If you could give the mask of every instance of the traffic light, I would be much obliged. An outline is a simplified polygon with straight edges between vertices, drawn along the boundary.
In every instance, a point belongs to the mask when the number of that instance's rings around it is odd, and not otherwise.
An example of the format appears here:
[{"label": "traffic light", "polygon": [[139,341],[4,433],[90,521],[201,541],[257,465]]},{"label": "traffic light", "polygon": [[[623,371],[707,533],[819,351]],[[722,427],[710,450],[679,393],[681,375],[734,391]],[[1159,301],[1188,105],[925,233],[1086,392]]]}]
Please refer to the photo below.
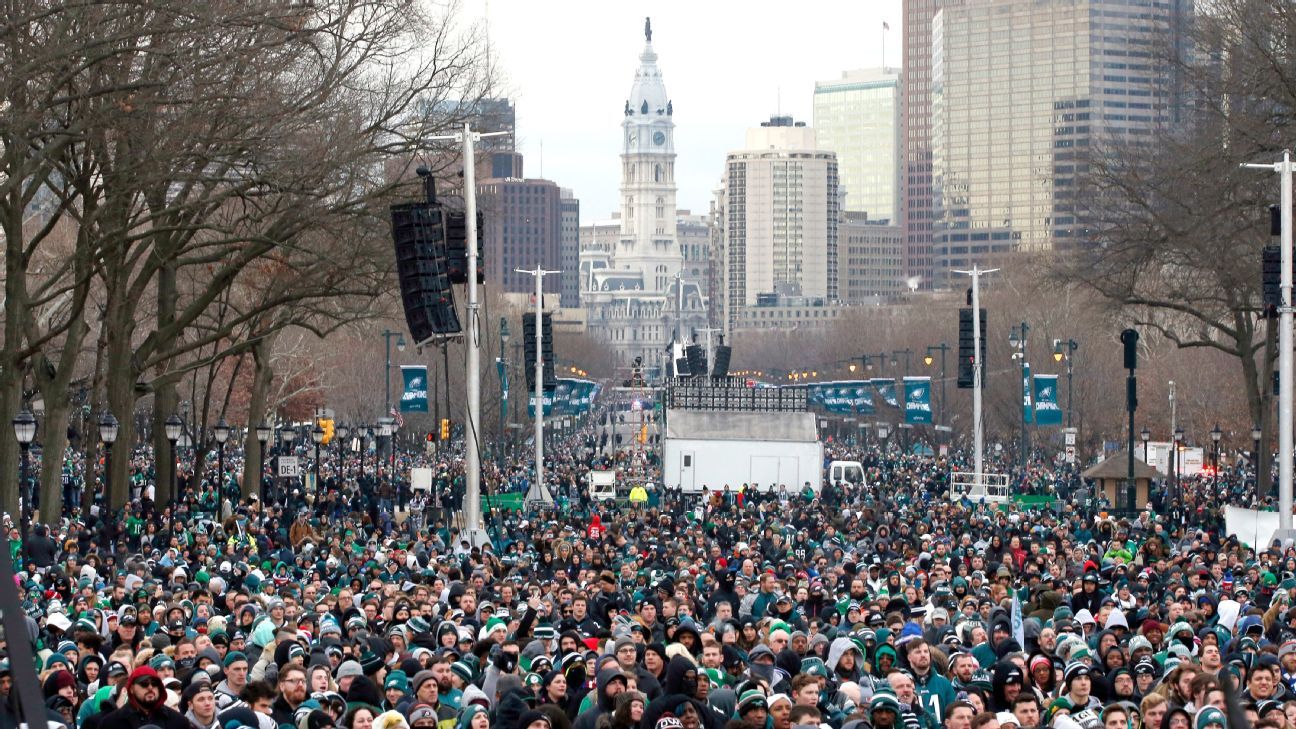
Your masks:
[{"label": "traffic light", "polygon": [[450,438],[450,421],[447,417],[440,420],[440,439],[447,442]]},{"label": "traffic light", "polygon": [[427,432],[425,438],[426,442],[431,443],[436,442],[436,435],[432,432]]},{"label": "traffic light", "polygon": [[[958,362],[957,387],[961,389],[970,389],[974,387],[975,379],[974,331],[971,307],[964,307],[959,309],[959,339]],[[986,310],[983,306],[980,310],[980,329],[981,337],[980,348],[982,365],[985,359],[987,334],[987,324]],[[982,371],[983,375],[981,385],[985,388],[984,365]]]},{"label": "traffic light", "polygon": [[318,423],[323,432],[323,438],[321,442],[322,445],[328,445],[334,437],[334,430],[335,424],[333,419],[319,419]]}]

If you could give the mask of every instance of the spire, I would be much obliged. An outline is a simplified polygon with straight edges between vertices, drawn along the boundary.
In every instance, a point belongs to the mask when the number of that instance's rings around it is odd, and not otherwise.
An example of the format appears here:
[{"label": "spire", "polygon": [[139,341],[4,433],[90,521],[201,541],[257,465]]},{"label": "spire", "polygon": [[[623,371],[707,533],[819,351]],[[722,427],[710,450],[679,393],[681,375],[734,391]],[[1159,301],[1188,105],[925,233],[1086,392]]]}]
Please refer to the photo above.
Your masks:
[{"label": "spire", "polygon": [[639,57],[640,65],[636,71],[634,81],[628,102],[628,109],[641,110],[646,104],[647,110],[641,114],[653,116],[665,114],[669,99],[664,86],[661,72],[657,65],[657,55],[652,46],[652,31],[650,18],[646,18],[644,27],[645,45]]}]

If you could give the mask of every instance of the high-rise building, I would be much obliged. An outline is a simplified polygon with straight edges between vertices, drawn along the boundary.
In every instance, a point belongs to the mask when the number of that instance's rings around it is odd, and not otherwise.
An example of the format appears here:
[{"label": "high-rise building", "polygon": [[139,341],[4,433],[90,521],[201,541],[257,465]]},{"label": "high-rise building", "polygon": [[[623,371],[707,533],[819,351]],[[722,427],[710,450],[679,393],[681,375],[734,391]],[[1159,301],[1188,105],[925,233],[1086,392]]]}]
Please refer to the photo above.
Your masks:
[{"label": "high-rise building", "polygon": [[580,204],[570,189],[562,188],[560,192],[560,232],[561,304],[562,308],[576,308],[580,306],[580,268],[579,264],[580,254]]},{"label": "high-rise building", "polygon": [[676,228],[683,264],[683,275],[698,283],[703,298],[709,297],[711,258],[710,254],[711,240],[711,225],[710,216],[705,214],[694,214],[689,210],[678,210],[676,214]]},{"label": "high-rise building", "polygon": [[819,148],[837,153],[840,183],[845,197],[843,208],[847,211],[866,213],[870,221],[899,221],[901,192],[900,125],[900,77],[897,69],[883,68],[843,72],[841,79],[816,82],[813,103],[813,125]]},{"label": "high-rise building", "polygon": [[920,288],[931,288],[933,272],[931,229],[932,203],[931,129],[932,21],[943,0],[903,0],[903,48],[901,106],[902,146],[902,200],[900,222],[904,229],[906,266],[908,275],[918,278]]},{"label": "high-rise building", "polygon": [[[533,293],[535,289],[533,276],[515,272],[519,268],[533,268],[538,265],[549,270],[563,269],[563,208],[560,189],[556,183],[543,179],[489,178],[478,182],[478,209],[482,212],[484,224],[482,235],[486,282],[510,293]],[[545,293],[559,293],[563,290],[559,276],[547,276],[544,283]]]},{"label": "high-rise building", "polygon": [[846,212],[839,233],[841,240],[839,256],[842,262],[843,301],[850,303],[874,303],[898,297],[906,291],[907,281],[904,250],[904,233],[902,227],[888,221],[871,221],[862,213]]},{"label": "high-rise building", "polygon": [[741,326],[744,309],[784,300],[806,300],[812,305],[827,305],[838,301],[838,228],[840,220],[840,194],[836,153],[817,148],[814,130],[785,116],[778,116],[747,132],[744,148],[727,154],[720,204],[724,229],[723,247],[725,268],[723,301],[726,330]]},{"label": "high-rise building", "polygon": [[647,368],[660,368],[666,361],[667,346],[673,341],[684,338],[693,328],[705,326],[706,304],[697,282],[682,274],[684,263],[677,236],[674,131],[674,106],[666,90],[653,45],[651,25],[645,22],[645,42],[628,99],[623,108],[619,233],[610,254],[582,249],[579,262],[583,273],[581,299],[586,310],[587,330],[597,340],[609,346],[620,366],[631,366],[636,360]]},{"label": "high-rise building", "polygon": [[1159,51],[1183,25],[1187,1],[1151,2],[1144,0],[980,0],[965,3],[947,0],[932,20],[931,126],[934,264],[938,280],[953,270],[991,262],[1013,252],[1053,250],[1083,244],[1085,222],[1078,217],[1075,186],[1091,147],[1145,143],[1153,130],[1170,125],[1175,104],[1171,65]]}]

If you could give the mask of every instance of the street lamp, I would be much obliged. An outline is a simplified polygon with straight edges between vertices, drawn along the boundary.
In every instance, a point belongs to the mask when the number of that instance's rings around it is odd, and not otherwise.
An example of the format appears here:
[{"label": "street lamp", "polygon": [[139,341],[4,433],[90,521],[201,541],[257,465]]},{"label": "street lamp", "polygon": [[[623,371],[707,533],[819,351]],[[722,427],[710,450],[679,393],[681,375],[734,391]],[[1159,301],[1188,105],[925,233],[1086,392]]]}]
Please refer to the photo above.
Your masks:
[{"label": "street lamp", "polygon": [[500,381],[501,395],[499,418],[499,437],[502,444],[506,430],[506,419],[509,395],[508,388],[508,377],[507,372],[508,362],[506,358],[507,346],[510,339],[510,333],[507,317],[501,317],[499,329],[500,345],[500,355],[497,373]]},{"label": "street lamp", "polygon": [[1144,463],[1147,464],[1149,457],[1149,443],[1151,435],[1149,430],[1145,425],[1140,434],[1144,450]]},{"label": "street lamp", "polygon": [[357,428],[357,434],[360,444],[360,453],[359,470],[357,482],[362,485],[365,477],[364,464],[364,460],[367,449],[367,440],[370,436],[370,430],[368,426],[362,425]]},{"label": "street lamp", "polygon": [[184,423],[177,414],[173,413],[164,421],[164,434],[170,445],[170,456],[172,468],[171,493],[173,497],[178,497],[178,462],[176,446],[184,427]]},{"label": "street lamp", "polygon": [[[264,476],[266,465],[265,460],[268,444],[273,435],[273,428],[264,422],[256,427],[256,437],[259,444],[259,450],[260,472],[258,475],[258,492],[264,502],[266,495],[264,486],[265,480]],[[245,472],[245,479],[249,477]]]},{"label": "street lamp", "polygon": [[320,448],[325,436],[325,432],[318,422],[311,431],[311,437],[315,447],[315,489],[317,493],[321,491],[320,478],[321,455]]},{"label": "street lamp", "polygon": [[[295,440],[297,433],[291,424],[285,424],[280,431],[280,436],[285,452],[291,455],[293,452],[293,441]],[[283,503],[287,504],[287,498],[285,498]]]},{"label": "street lamp", "polygon": [[903,355],[905,366],[905,377],[910,374],[911,357],[913,353],[912,349],[907,348],[902,350],[896,350],[891,353],[890,363],[893,368],[897,366],[898,356]]},{"label": "street lamp", "polygon": [[1180,494],[1179,452],[1180,446],[1184,438],[1184,430],[1180,427],[1176,427],[1173,433],[1173,441],[1171,453],[1171,466],[1172,480],[1176,497],[1177,499]]},{"label": "street lamp", "polygon": [[[104,469],[105,485],[110,487],[111,479],[112,448],[119,434],[119,422],[111,412],[104,411],[99,422],[99,430],[100,438],[105,446],[105,462]],[[88,495],[91,502],[96,498],[97,488],[93,483],[93,479],[87,479],[91,484],[88,490]],[[83,489],[82,498],[86,498],[86,489]]]},{"label": "street lamp", "polygon": [[939,376],[940,380],[940,422],[946,423],[946,355],[950,348],[947,343],[942,342],[937,345],[928,345],[923,359],[926,366],[930,366],[934,363],[933,351],[940,351],[941,359]]},{"label": "street lamp", "polygon": [[1251,435],[1253,442],[1252,460],[1255,482],[1258,489],[1260,481],[1259,474],[1259,470],[1261,462],[1260,454],[1261,440],[1263,433],[1259,425],[1253,425],[1251,431]]},{"label": "street lamp", "polygon": [[1026,346],[1030,328],[1027,323],[1023,321],[1011,331],[1009,341],[1010,346],[1017,350],[1012,357],[1018,360],[1021,376],[1021,389],[1018,401],[1021,419],[1020,448],[1020,466],[1024,475],[1027,468],[1028,434],[1026,426],[1027,409],[1026,405],[1028,395],[1026,377]]},{"label": "street lamp", "polygon": [[34,439],[37,427],[37,422],[33,414],[25,407],[16,415],[12,422],[16,439],[20,446],[21,453],[20,468],[20,497],[22,501],[22,506],[20,512],[20,524],[22,533],[25,540],[27,529],[27,517],[30,513],[31,503],[31,497],[28,470],[28,454],[30,446]]},{"label": "street lamp", "polygon": [[1072,425],[1073,369],[1073,354],[1078,348],[1079,344],[1072,339],[1063,340],[1054,338],[1054,346],[1053,357],[1056,363],[1065,360],[1068,390],[1067,395],[1067,419],[1066,424],[1069,429]]},{"label": "street lamp", "polygon": [[213,429],[213,436],[217,443],[218,447],[218,468],[217,491],[217,499],[219,500],[223,492],[225,475],[223,461],[223,453],[225,445],[229,438],[231,431],[230,427],[222,417]]},{"label": "street lamp", "polygon": [[383,335],[385,342],[386,357],[385,372],[385,402],[384,413],[388,413],[391,409],[390,400],[390,381],[391,359],[391,340],[394,336],[397,340],[396,345],[398,352],[403,352],[407,346],[402,333],[390,331],[385,329]]},{"label": "street lamp", "polygon": [[335,433],[338,444],[338,468],[340,481],[345,481],[346,477],[346,466],[345,462],[346,444],[346,439],[350,433],[350,429],[346,425],[336,427]]},{"label": "street lamp", "polygon": [[1213,486],[1218,488],[1219,452],[1220,442],[1223,434],[1217,422],[1210,434],[1213,446],[1213,461],[1214,471]]}]

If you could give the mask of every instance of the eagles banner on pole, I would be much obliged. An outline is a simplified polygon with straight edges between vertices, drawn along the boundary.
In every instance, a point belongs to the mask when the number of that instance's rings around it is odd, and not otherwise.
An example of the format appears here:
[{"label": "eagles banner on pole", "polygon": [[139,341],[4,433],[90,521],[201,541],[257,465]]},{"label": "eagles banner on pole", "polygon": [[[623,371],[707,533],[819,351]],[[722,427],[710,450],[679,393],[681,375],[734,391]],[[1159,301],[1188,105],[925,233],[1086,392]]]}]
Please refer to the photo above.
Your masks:
[{"label": "eagles banner on pole", "polygon": [[1025,363],[1022,370],[1023,376],[1021,390],[1024,423],[1032,423],[1032,406],[1031,383],[1031,372],[1029,363]]},{"label": "eagles banner on pole", "polygon": [[1062,413],[1058,401],[1058,375],[1035,375],[1034,380],[1035,402],[1035,416],[1037,425],[1050,426],[1061,425],[1063,420]]},{"label": "eagles banner on pole", "polygon": [[427,367],[419,365],[413,366],[402,365],[401,370],[404,386],[399,408],[400,412],[428,412],[427,383]]},{"label": "eagles banner on pole", "polygon": [[896,393],[895,380],[887,378],[873,378],[871,381],[884,402],[891,407],[899,407],[899,404]]},{"label": "eagles banner on pole", "polygon": [[905,422],[911,424],[929,424],[933,422],[931,402],[931,382],[930,377],[923,376],[919,377],[905,377],[903,382],[904,386],[904,410]]}]

